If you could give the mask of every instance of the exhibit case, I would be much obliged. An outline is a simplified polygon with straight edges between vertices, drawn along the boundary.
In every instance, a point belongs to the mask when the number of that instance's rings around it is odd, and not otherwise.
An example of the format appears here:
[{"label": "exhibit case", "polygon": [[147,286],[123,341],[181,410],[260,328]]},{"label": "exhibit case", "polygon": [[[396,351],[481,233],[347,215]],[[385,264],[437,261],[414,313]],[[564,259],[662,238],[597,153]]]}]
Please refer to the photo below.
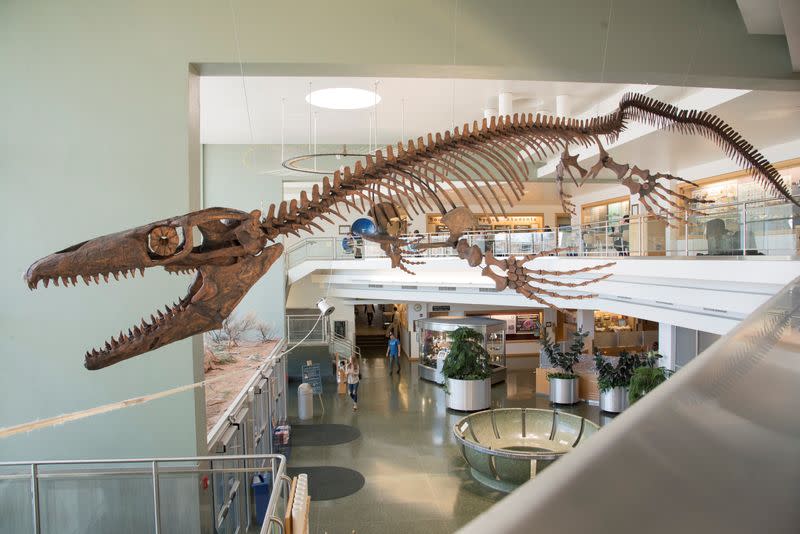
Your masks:
[{"label": "exhibit case", "polygon": [[449,352],[449,348],[451,340],[449,333],[461,327],[467,327],[477,331],[483,336],[483,344],[489,355],[492,368],[492,384],[504,381],[506,377],[506,349],[505,345],[506,321],[482,317],[448,317],[419,318],[415,322],[415,328],[419,345],[420,359],[418,365],[421,378],[440,384],[445,383],[441,372],[444,360]]}]

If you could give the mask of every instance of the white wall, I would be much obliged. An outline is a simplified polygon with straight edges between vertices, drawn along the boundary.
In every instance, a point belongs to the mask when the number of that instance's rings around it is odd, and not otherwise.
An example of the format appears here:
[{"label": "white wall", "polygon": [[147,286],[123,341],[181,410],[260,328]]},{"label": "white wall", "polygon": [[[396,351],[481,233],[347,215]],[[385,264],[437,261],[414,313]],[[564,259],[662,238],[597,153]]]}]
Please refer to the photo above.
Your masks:
[{"label": "white wall", "polygon": [[[203,207],[226,207],[249,211],[261,208],[262,202],[264,211],[268,209],[270,203],[280,203],[282,196],[282,184],[278,177],[266,177],[260,174],[260,166],[252,164],[250,147],[239,145],[203,145]],[[254,285],[234,311],[240,317],[253,312],[259,321],[272,325],[281,335],[284,331],[285,316],[284,309],[285,293],[284,256],[276,261],[265,275]],[[278,160],[280,156],[279,148],[273,145],[261,148]],[[256,162],[264,161],[260,152]]]}]

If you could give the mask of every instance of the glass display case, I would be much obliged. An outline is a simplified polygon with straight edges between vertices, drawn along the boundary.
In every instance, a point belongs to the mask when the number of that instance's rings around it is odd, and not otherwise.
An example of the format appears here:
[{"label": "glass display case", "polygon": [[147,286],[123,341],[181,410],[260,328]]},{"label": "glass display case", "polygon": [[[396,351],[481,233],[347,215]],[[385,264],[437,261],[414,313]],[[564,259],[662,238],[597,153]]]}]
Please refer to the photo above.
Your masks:
[{"label": "glass display case", "polygon": [[441,372],[443,363],[449,351],[451,340],[449,333],[461,327],[467,327],[477,331],[483,336],[483,345],[489,354],[492,370],[492,384],[504,381],[506,374],[506,356],[505,343],[506,325],[505,321],[483,317],[436,317],[415,320],[415,327],[418,339],[420,359],[418,365],[421,378],[441,384],[445,382]]}]

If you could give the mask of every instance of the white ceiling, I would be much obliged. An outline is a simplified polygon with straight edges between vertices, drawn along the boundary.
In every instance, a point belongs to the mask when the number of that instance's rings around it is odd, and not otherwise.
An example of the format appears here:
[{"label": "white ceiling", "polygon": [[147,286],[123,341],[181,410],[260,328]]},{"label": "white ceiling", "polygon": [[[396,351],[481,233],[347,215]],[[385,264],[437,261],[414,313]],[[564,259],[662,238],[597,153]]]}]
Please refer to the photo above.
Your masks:
[{"label": "white ceiling", "polygon": [[[800,92],[708,90],[662,86],[630,86],[614,84],[565,83],[524,81],[385,78],[378,81],[378,91],[382,99],[377,108],[378,144],[387,144],[451,128],[454,117],[457,125],[481,119],[485,107],[497,107],[498,93],[506,91],[514,93],[514,112],[555,112],[555,96],[568,95],[572,117],[580,117],[611,111],[623,92],[637,90],[671,103],[704,101],[701,108],[718,115],[760,149],[800,139]],[[201,77],[201,141],[206,144],[304,144],[309,142],[309,110],[305,100],[310,81],[312,90],[329,87],[352,87],[372,89],[376,80],[369,78],[246,77],[243,81],[248,95],[245,105],[242,77]],[[717,147],[703,138],[651,130],[610,149],[615,159],[668,173],[719,159],[724,156]],[[370,141],[371,110],[337,111],[311,108],[312,116],[316,118],[316,140],[318,144],[342,144],[367,146]],[[289,171],[278,168],[261,170],[284,175]],[[285,114],[285,128],[281,127],[282,106]]]},{"label": "white ceiling", "polygon": [[[578,115],[601,101],[624,92],[629,86],[614,84],[570,83],[488,80],[408,78],[394,78],[274,77],[238,77],[201,77],[201,141],[205,144],[278,144],[282,142],[282,105],[284,109],[285,124],[283,142],[287,144],[304,144],[309,142],[309,107],[305,101],[310,82],[312,90],[333,87],[352,87],[372,90],[377,80],[381,102],[377,105],[378,144],[395,143],[403,137],[410,138],[451,128],[454,120],[458,126],[483,118],[483,108],[496,107],[499,92],[513,92],[515,112],[545,111],[554,114],[556,95],[569,95],[571,110]],[[370,123],[371,109],[346,111],[311,108],[312,116],[316,118],[317,144],[368,144],[370,140]]]}]

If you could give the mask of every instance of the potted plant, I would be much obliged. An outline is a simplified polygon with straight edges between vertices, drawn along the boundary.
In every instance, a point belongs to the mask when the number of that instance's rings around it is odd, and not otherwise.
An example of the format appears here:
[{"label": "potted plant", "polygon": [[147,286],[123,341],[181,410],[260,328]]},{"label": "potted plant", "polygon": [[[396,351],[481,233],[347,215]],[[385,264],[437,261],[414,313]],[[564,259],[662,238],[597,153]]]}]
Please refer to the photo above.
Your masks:
[{"label": "potted plant", "polygon": [[568,351],[564,352],[556,344],[552,342],[546,330],[542,339],[542,354],[546,356],[552,365],[560,371],[548,374],[547,378],[550,384],[550,402],[558,404],[575,404],[578,400],[578,377],[574,371],[574,366],[579,360],[584,347],[584,339],[589,333],[579,330],[573,334],[573,340]]},{"label": "potted plant", "polygon": [[598,350],[594,355],[595,367],[598,373],[598,386],[600,393],[600,410],[615,413],[621,413],[628,405],[628,389],[633,372],[636,366],[637,356],[624,351],[621,352],[615,365],[604,358]]},{"label": "potted plant", "polygon": [[452,341],[443,366],[443,375],[446,379],[447,407],[453,409],[463,411],[475,411],[489,408],[491,399],[491,369],[489,363],[489,355],[482,344],[483,336],[477,331],[467,327],[460,327],[450,334]]},{"label": "potted plant", "polygon": [[640,353],[629,353],[625,351],[621,352],[615,365],[608,361],[597,351],[594,356],[595,366],[598,373],[598,385],[600,392],[600,410],[608,412],[619,413],[629,406],[629,391],[632,378],[636,370],[640,368],[655,368],[657,361],[661,356],[653,352],[644,354]]},{"label": "potted plant", "polygon": [[653,364],[660,355],[649,355],[651,365],[645,365],[634,370],[630,383],[628,398],[629,404],[633,404],[666,380],[670,376],[671,372],[663,367],[657,367]]}]

